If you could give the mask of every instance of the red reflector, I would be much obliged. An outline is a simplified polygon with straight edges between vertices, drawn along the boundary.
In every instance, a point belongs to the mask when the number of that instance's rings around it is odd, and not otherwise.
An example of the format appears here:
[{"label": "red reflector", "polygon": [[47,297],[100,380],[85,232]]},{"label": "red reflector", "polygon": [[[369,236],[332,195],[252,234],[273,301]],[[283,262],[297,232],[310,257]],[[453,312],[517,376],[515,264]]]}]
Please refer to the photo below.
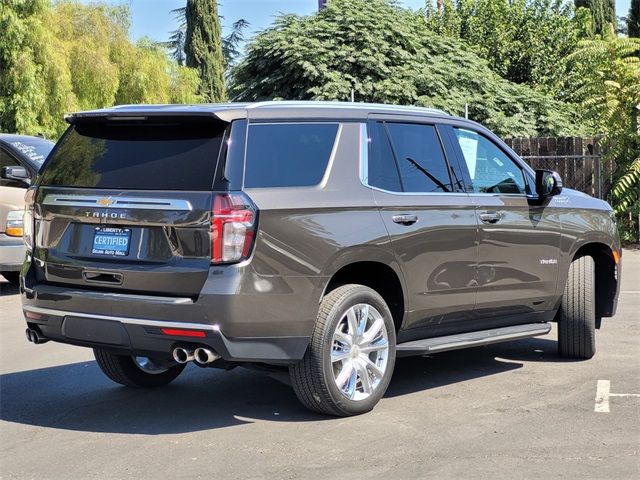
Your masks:
[{"label": "red reflector", "polygon": [[206,336],[206,331],[192,330],[174,329],[166,328],[162,328],[161,330],[163,334],[168,335],[174,336],[197,337],[201,338]]},{"label": "red reflector", "polygon": [[26,318],[35,319],[41,319],[42,317],[42,315],[34,312],[28,311],[24,311],[25,316]]}]

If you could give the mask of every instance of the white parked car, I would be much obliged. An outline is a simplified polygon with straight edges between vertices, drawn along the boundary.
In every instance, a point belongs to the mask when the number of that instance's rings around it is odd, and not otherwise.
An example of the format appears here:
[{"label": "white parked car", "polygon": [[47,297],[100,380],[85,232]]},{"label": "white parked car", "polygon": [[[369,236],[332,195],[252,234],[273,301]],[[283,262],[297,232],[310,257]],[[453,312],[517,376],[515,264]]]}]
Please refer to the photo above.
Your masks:
[{"label": "white parked car", "polygon": [[47,156],[55,144],[43,138],[22,135],[0,134],[0,273],[10,282],[14,284],[18,283],[20,269],[24,259],[25,249],[22,238],[23,230],[24,196],[27,188],[35,177]]}]

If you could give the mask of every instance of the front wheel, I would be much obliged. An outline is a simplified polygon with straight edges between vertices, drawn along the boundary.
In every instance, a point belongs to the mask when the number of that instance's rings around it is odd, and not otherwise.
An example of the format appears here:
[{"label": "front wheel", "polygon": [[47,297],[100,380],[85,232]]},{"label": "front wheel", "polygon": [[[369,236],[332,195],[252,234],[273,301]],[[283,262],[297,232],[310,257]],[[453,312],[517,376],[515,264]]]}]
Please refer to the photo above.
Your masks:
[{"label": "front wheel", "polygon": [[595,300],[594,259],[589,256],[583,256],[573,260],[570,266],[567,281],[561,303],[558,322],[558,347],[560,356],[567,358],[582,359],[588,359],[593,357],[596,351],[595,332]]},{"label": "front wheel", "polygon": [[395,329],[391,312],[382,297],[372,289],[361,285],[350,284],[342,286],[330,292],[322,300],[311,341],[306,354],[300,362],[290,367],[290,375],[293,387],[299,399],[307,408],[321,413],[339,416],[352,416],[370,411],[383,396],[390,382],[395,362]]},{"label": "front wheel", "polygon": [[186,365],[180,365],[168,366],[157,363],[151,359],[146,357],[135,357],[123,355],[117,355],[106,350],[100,349],[94,349],[94,355],[97,363],[104,374],[114,382],[127,386],[148,388],[164,386],[174,380],[184,369]]}]

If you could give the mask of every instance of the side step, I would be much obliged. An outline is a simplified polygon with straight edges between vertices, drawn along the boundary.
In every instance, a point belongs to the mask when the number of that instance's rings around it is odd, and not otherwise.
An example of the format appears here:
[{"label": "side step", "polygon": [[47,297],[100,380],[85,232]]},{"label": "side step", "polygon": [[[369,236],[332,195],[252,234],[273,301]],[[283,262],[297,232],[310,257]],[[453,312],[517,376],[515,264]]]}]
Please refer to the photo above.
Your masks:
[{"label": "side step", "polygon": [[396,354],[398,357],[429,354],[496,343],[533,337],[547,334],[551,329],[551,323],[534,323],[472,332],[412,341],[398,344],[396,347]]}]

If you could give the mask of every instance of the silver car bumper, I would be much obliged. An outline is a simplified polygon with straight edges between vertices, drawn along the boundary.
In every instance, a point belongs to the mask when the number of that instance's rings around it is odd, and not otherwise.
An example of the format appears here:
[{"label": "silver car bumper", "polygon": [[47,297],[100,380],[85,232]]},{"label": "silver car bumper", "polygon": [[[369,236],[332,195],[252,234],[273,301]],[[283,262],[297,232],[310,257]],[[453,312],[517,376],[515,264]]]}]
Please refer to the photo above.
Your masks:
[{"label": "silver car bumper", "polygon": [[10,237],[3,233],[0,236],[0,271],[17,271],[21,269],[25,254],[25,247],[21,237]]}]

